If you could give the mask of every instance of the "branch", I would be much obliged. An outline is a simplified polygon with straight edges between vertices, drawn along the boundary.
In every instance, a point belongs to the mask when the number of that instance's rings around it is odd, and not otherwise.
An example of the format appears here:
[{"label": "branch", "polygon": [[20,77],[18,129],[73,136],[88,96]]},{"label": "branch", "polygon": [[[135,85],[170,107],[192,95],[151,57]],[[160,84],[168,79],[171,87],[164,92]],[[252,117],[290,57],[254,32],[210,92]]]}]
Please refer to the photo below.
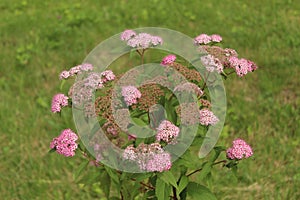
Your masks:
[{"label": "branch", "polygon": [[[202,170],[202,168],[201,168],[199,169],[198,169],[188,174],[187,177],[188,177]],[[226,160],[221,160],[223,161],[219,161],[217,162],[212,164],[212,166],[222,163],[224,163],[225,166],[225,163],[228,161]]]}]

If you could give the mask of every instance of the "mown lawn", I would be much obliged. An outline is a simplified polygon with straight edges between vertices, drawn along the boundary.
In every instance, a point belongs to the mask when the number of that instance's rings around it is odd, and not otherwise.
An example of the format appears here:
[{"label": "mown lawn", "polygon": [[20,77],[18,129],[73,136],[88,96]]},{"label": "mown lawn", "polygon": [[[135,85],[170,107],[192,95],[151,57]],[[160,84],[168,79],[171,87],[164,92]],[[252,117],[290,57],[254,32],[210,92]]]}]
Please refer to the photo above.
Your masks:
[{"label": "mown lawn", "polygon": [[223,36],[223,45],[237,50],[240,56],[253,60],[260,66],[259,70],[241,79],[237,77],[226,81],[228,111],[225,127],[218,144],[229,146],[231,140],[240,137],[248,141],[254,148],[255,157],[241,163],[237,178],[228,170],[215,167],[212,184],[208,184],[220,199],[300,199],[300,139],[299,135],[300,109],[300,92],[299,88],[300,66],[300,4],[295,0],[254,0],[250,1],[214,0],[159,1],[155,0],[144,1],[130,0],[117,1],[69,0],[64,1],[2,0],[0,4],[0,100],[0,146],[0,189],[1,199],[100,199],[101,193],[96,186],[82,187],[74,182],[73,174],[81,160],[80,156],[67,158],[54,154],[48,155],[49,142],[65,127],[74,127],[71,118],[60,118],[50,112],[51,98],[59,89],[58,75],[60,71],[81,63],[87,54],[98,44],[105,39],[128,28],[149,27],[163,27],[179,31],[194,38],[201,33],[217,33]]}]

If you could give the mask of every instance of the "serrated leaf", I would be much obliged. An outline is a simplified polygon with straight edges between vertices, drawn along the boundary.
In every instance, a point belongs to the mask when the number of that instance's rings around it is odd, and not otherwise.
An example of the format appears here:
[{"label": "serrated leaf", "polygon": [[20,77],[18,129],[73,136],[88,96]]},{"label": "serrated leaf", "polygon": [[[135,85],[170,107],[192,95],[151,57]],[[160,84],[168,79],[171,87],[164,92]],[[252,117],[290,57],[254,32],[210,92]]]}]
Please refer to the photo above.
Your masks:
[{"label": "serrated leaf", "polygon": [[181,176],[178,186],[178,192],[179,194],[187,187],[188,183],[189,180],[187,176]]},{"label": "serrated leaf", "polygon": [[110,168],[106,166],[104,167],[106,171],[110,177],[114,182],[117,186],[120,182],[119,178],[115,171],[112,171],[114,170]]},{"label": "serrated leaf", "polygon": [[187,193],[189,197],[191,197],[192,200],[217,200],[217,199],[213,193],[207,188],[204,186],[194,182],[190,182],[187,187]]},{"label": "serrated leaf", "polygon": [[199,181],[202,181],[211,171],[212,167],[212,163],[211,162],[207,162],[203,165],[202,169],[197,177],[198,182]]},{"label": "serrated leaf", "polygon": [[168,198],[168,196],[166,196],[165,191],[166,184],[165,181],[161,180],[163,179],[158,178],[156,181],[155,190],[155,194],[158,200],[164,200]]},{"label": "serrated leaf", "polygon": [[170,184],[176,188],[178,191],[178,187],[177,182],[173,174],[169,171],[166,171],[162,173],[163,174],[158,175],[158,178],[164,181],[165,183]]},{"label": "serrated leaf", "polygon": [[74,174],[73,173],[73,177],[76,181],[77,180],[79,176],[80,176],[83,171],[87,166],[89,164],[89,160],[84,160],[79,166],[76,170]]},{"label": "serrated leaf", "polygon": [[102,189],[107,199],[111,199],[109,198],[110,194],[111,179],[110,177],[106,171],[103,171],[103,172],[100,177],[100,180],[99,181],[101,185],[101,189]]}]

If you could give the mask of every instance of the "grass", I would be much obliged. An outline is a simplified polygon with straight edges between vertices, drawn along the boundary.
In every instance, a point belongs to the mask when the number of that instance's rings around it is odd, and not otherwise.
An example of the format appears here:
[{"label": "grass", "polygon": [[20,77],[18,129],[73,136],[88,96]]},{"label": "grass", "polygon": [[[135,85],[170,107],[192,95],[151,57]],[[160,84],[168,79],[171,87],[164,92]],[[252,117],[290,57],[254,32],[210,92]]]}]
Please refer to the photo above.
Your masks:
[{"label": "grass", "polygon": [[217,33],[223,36],[224,41],[223,45],[237,50],[241,56],[254,60],[260,67],[258,71],[242,79],[237,77],[226,81],[228,112],[225,126],[219,144],[229,146],[232,139],[242,137],[254,146],[255,159],[241,162],[237,178],[229,170],[214,170],[212,188],[219,199],[300,199],[299,149],[300,141],[299,117],[300,96],[299,87],[300,65],[299,53],[300,47],[300,5],[291,0],[216,1],[160,1],[156,0],[144,1],[98,1],[88,0],[83,2],[67,0],[58,2],[53,0],[43,2],[33,1],[2,0],[0,4],[0,43],[1,47],[0,64],[0,122],[0,160],[0,191],[2,199],[98,199],[100,193],[96,187],[84,188],[75,183],[72,174],[81,161],[81,157],[65,158],[55,154],[47,154],[49,143],[63,128],[72,126],[72,119],[64,118],[64,120],[51,114],[49,110],[52,96],[59,90],[58,73],[81,62],[96,45],[105,39],[128,28],[152,26],[174,29],[193,37],[201,33]]}]

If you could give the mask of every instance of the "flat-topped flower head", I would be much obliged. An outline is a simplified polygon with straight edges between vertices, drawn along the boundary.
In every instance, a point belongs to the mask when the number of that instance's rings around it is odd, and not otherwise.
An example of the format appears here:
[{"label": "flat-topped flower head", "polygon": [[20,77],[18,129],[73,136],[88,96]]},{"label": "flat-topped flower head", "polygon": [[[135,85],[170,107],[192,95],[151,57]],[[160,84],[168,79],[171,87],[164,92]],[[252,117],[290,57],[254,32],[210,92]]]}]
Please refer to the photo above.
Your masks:
[{"label": "flat-topped flower head", "polygon": [[110,70],[105,70],[107,71],[103,71],[101,74],[102,78],[102,80],[104,83],[108,81],[111,81],[115,79],[115,77],[114,73]]},{"label": "flat-topped flower head", "polygon": [[78,138],[78,136],[70,129],[64,129],[58,137],[54,138],[50,144],[50,148],[53,149],[55,149],[57,152],[58,153],[63,155],[67,157],[70,157],[75,155],[75,152],[78,146],[76,142],[76,141]]},{"label": "flat-topped flower head", "polygon": [[232,142],[233,146],[232,147],[227,149],[226,153],[228,158],[234,160],[240,160],[244,158],[248,158],[252,156],[253,154],[253,152],[251,146],[247,144],[244,140],[240,139],[237,139]]},{"label": "flat-topped flower head", "polygon": [[124,100],[128,107],[129,106],[130,106],[137,103],[137,99],[140,98],[141,98],[141,93],[136,87],[132,86],[125,86],[121,88],[123,89],[122,90],[121,93],[124,98]]},{"label": "flat-topped flower head", "polygon": [[60,79],[68,79],[68,78],[81,73],[83,72],[92,71],[93,69],[93,65],[88,63],[83,63],[83,64],[72,67],[69,71],[64,70],[64,71],[60,73]]},{"label": "flat-topped flower head", "polygon": [[123,32],[122,32],[121,36],[121,40],[126,41],[135,36],[136,34],[137,33],[132,30],[128,30],[130,29],[126,30]]},{"label": "flat-topped flower head", "polygon": [[69,98],[63,94],[60,93],[53,96],[52,100],[51,111],[54,113],[60,112],[62,107],[64,107],[68,105],[68,100]]},{"label": "flat-topped flower head", "polygon": [[162,59],[161,64],[161,65],[165,66],[170,65],[176,60],[176,56],[172,54],[166,56]]},{"label": "flat-topped flower head", "polygon": [[135,162],[141,170],[147,171],[150,172],[162,172],[170,169],[172,165],[171,160],[171,155],[167,152],[165,152],[159,143],[144,144],[142,142],[136,149],[133,145],[127,146],[123,153],[122,157],[126,160],[129,160]]},{"label": "flat-topped flower head", "polygon": [[231,58],[230,56],[228,60],[231,68],[234,68],[237,74],[237,75],[241,77],[245,75],[249,72],[252,72],[258,68],[256,64],[253,62],[249,60],[243,58],[239,59],[237,57],[233,56]]},{"label": "flat-topped flower head", "polygon": [[176,92],[185,92],[194,93],[199,97],[203,95],[205,93],[195,84],[190,82],[186,82],[186,83],[181,84],[175,87],[174,90]]},{"label": "flat-topped flower head", "polygon": [[209,54],[210,55],[202,56],[201,59],[202,62],[206,68],[206,70],[210,72],[217,71],[218,73],[222,73],[223,71],[223,66],[220,60],[217,58]]},{"label": "flat-topped flower head", "polygon": [[200,124],[207,126],[210,125],[215,125],[219,120],[213,113],[213,112],[207,109],[201,109],[200,112]]},{"label": "flat-topped flower head", "polygon": [[127,41],[127,45],[134,48],[139,48],[146,49],[152,46],[156,46],[163,43],[163,39],[157,36],[153,36],[147,33],[140,33],[135,36],[131,38]]},{"label": "flat-topped flower head", "polygon": [[171,157],[169,153],[163,152],[165,153],[155,154],[151,159],[150,158],[146,164],[146,170],[150,172],[156,172],[154,171],[161,172],[166,171],[170,169],[172,165],[171,161]]},{"label": "flat-topped flower head", "polygon": [[169,121],[167,120],[163,120],[160,124],[157,129],[156,140],[159,141],[164,141],[168,143],[172,143],[176,142],[176,138],[178,137],[180,130],[179,128]]},{"label": "flat-topped flower head", "polygon": [[211,38],[212,43],[213,42],[217,42],[217,43],[222,41],[222,37],[221,36],[217,34],[214,34],[210,36]]},{"label": "flat-topped flower head", "polygon": [[196,45],[207,44],[211,42],[211,37],[209,35],[205,34],[201,34],[195,38],[194,41],[194,42]]}]

